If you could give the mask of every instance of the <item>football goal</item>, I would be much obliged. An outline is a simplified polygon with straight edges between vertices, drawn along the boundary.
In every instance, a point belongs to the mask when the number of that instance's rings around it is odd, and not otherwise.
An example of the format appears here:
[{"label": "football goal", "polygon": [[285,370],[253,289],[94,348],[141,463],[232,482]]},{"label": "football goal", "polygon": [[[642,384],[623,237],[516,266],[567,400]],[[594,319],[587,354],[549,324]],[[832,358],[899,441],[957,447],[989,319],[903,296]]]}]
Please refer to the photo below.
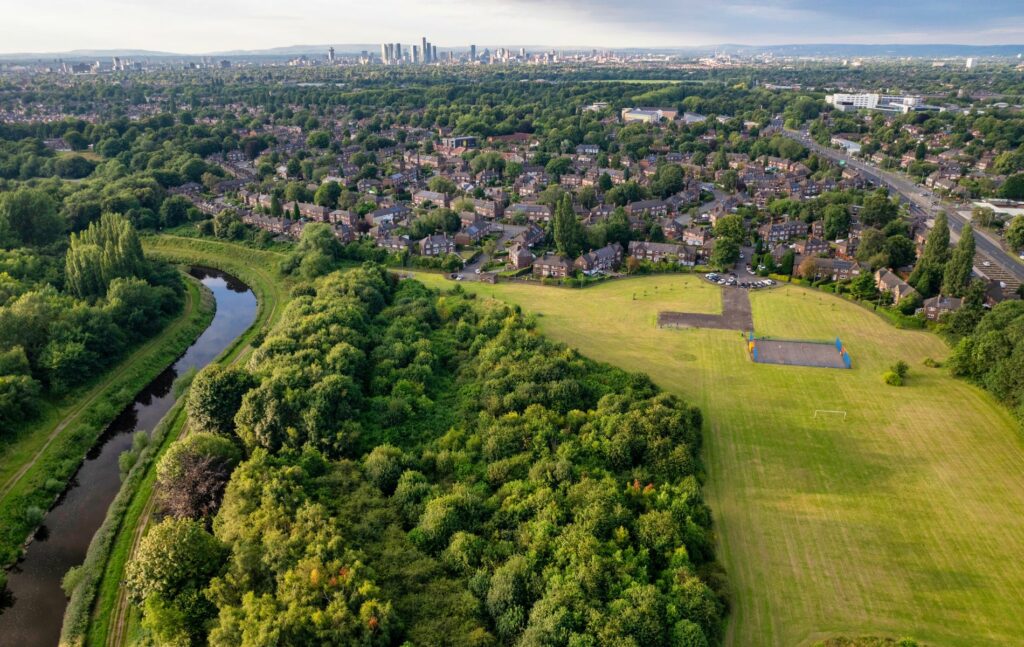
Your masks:
[{"label": "football goal", "polygon": [[815,410],[813,418],[816,419],[822,419],[845,420],[847,416],[847,412],[844,410]]}]

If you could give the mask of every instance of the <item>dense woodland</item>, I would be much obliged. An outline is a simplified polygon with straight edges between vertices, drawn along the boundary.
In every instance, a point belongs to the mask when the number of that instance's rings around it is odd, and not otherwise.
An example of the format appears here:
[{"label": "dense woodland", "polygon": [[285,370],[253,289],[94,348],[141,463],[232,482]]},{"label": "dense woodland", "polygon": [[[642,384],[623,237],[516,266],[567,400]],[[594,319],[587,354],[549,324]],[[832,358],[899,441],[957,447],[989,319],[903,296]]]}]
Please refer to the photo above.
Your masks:
[{"label": "dense woodland", "polygon": [[179,485],[162,497],[166,518],[149,532],[128,572],[130,591],[145,610],[144,626],[158,642],[223,645],[310,644],[421,645],[706,645],[718,642],[726,597],[714,558],[709,511],[701,498],[700,411],[654,388],[648,378],[594,363],[539,336],[529,320],[507,305],[480,302],[458,291],[441,296],[412,281],[397,282],[379,266],[368,265],[300,286],[283,319],[242,368],[207,368],[196,377],[189,396],[189,415],[203,433],[161,461],[161,478]]},{"label": "dense woodland", "polygon": [[120,215],[107,214],[68,238],[69,225],[48,192],[40,189],[22,188],[0,196],[0,443],[16,432],[36,411],[40,397],[63,394],[92,379],[121,358],[134,345],[159,331],[183,305],[183,283],[173,268],[146,260],[133,225]]},{"label": "dense woodland", "polygon": [[982,309],[976,298],[950,322],[951,327],[961,324],[955,331],[965,333],[956,346],[949,362],[951,371],[984,387],[1015,412],[1019,419],[1024,420],[1024,303],[1017,301],[1006,302],[998,305],[987,312]]}]

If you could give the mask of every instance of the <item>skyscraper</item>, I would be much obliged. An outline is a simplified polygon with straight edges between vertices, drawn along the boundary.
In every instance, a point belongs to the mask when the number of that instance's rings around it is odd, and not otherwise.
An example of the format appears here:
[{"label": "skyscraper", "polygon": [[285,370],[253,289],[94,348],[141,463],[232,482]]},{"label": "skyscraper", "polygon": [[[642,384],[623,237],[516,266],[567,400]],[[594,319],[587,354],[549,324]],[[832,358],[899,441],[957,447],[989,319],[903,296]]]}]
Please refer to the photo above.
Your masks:
[{"label": "skyscraper", "polygon": [[430,62],[435,62],[438,60],[437,57],[437,50],[436,45],[431,45],[431,49]]},{"label": "skyscraper", "polygon": [[476,61],[477,57],[476,49],[476,45],[471,43],[470,48],[470,61]]},{"label": "skyscraper", "polygon": [[423,58],[421,62],[429,63],[430,59],[430,49],[429,44],[425,36],[423,36],[421,42],[422,47],[421,51],[423,54]]},{"label": "skyscraper", "polygon": [[381,46],[381,61],[383,65],[388,65],[390,61],[389,51],[391,47],[391,45],[387,43],[383,43]]},{"label": "skyscraper", "polygon": [[416,45],[412,45],[412,61],[414,64],[420,62],[420,46]]},{"label": "skyscraper", "polygon": [[327,58],[329,62],[334,62],[335,58],[335,51],[333,47],[329,47],[328,51]]},{"label": "skyscraper", "polygon": [[394,57],[393,64],[401,64],[403,58],[402,47],[400,43],[394,43]]}]

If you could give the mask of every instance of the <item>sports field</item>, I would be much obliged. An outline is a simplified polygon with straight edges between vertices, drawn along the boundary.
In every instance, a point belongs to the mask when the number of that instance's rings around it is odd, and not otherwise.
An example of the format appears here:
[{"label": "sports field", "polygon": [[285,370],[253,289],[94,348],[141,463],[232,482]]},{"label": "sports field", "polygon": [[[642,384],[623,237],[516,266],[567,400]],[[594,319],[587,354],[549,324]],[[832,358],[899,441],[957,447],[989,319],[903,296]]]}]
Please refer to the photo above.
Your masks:
[{"label": "sports field", "polygon": [[[941,361],[949,351],[939,338],[927,332],[898,330],[864,309],[831,296],[791,286],[750,295],[757,334],[798,339],[842,339],[854,360],[852,371],[753,364],[737,331],[656,328],[658,310],[716,313],[720,308],[719,289],[691,276],[660,276],[610,283],[580,291],[515,284],[463,284],[465,289],[503,298],[537,314],[542,331],[596,359],[648,373],[659,385],[701,406],[706,418],[707,495],[716,520],[720,552],[732,588],[732,608],[726,642],[730,645],[803,645],[834,634],[910,636],[934,645],[1020,645],[1024,634],[1024,445],[1012,417],[984,392],[922,363],[928,356]],[[883,385],[880,375],[899,358],[912,366],[905,388]],[[453,285],[435,274],[421,277],[436,288]],[[814,416],[815,410],[847,411],[845,419],[838,415]]]}]

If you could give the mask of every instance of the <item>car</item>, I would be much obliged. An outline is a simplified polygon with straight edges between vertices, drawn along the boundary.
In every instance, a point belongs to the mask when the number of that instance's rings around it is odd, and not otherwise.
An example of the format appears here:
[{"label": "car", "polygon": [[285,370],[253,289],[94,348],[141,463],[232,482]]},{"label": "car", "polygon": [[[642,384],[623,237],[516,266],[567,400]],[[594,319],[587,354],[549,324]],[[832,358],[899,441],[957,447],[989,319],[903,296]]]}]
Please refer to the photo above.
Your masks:
[{"label": "car", "polygon": [[724,285],[726,284],[726,280],[724,279],[720,279],[716,282],[720,285]]},{"label": "car", "polygon": [[476,268],[474,272],[476,273],[474,274],[481,274],[482,272],[482,268]]},{"label": "car", "polygon": [[460,274],[455,277],[456,282],[457,281],[462,281],[464,277]]},{"label": "car", "polygon": [[745,258],[744,254],[742,253],[739,254],[739,259],[742,260],[746,259]]},{"label": "car", "polygon": [[458,275],[459,274],[453,273],[449,275],[449,278],[454,280],[457,279]]},{"label": "car", "polygon": [[985,267],[991,267],[992,265],[992,263],[991,262],[986,260],[987,261],[983,261],[982,264]]}]

